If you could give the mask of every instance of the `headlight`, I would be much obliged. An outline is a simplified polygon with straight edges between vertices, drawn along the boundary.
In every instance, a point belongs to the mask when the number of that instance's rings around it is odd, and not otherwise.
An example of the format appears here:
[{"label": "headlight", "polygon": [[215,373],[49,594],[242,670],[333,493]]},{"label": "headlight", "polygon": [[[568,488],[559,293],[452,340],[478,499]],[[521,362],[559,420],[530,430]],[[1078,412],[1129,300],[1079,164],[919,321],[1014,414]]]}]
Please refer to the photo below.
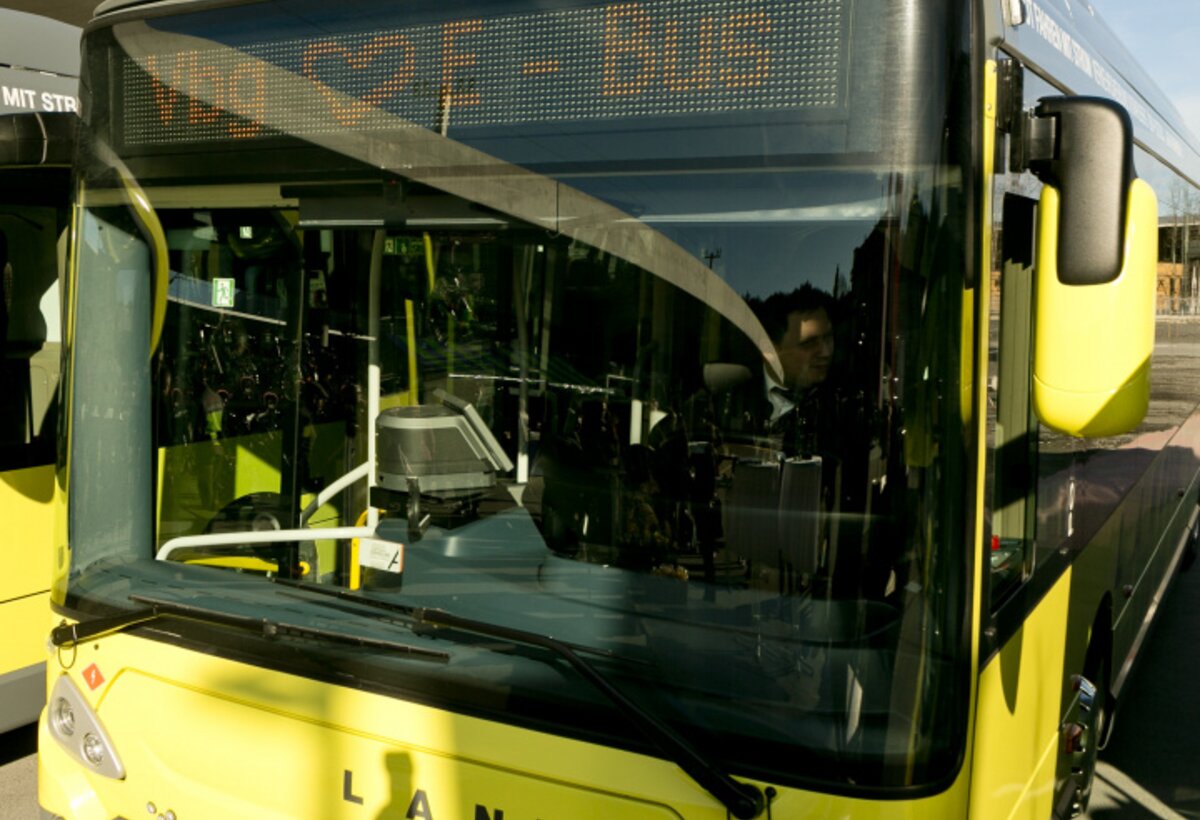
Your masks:
[{"label": "headlight", "polygon": [[81,749],[85,758],[96,767],[100,767],[104,763],[105,757],[105,750],[103,741],[97,736],[91,733],[84,734]]},{"label": "headlight", "polygon": [[73,736],[75,729],[75,717],[72,705],[66,698],[60,697],[53,700],[49,715],[51,726],[55,733],[67,737]]},{"label": "headlight", "polygon": [[111,740],[96,714],[66,674],[59,676],[51,693],[47,715],[47,723],[50,734],[72,757],[88,766],[90,770],[107,777],[120,780],[126,776],[123,765]]}]

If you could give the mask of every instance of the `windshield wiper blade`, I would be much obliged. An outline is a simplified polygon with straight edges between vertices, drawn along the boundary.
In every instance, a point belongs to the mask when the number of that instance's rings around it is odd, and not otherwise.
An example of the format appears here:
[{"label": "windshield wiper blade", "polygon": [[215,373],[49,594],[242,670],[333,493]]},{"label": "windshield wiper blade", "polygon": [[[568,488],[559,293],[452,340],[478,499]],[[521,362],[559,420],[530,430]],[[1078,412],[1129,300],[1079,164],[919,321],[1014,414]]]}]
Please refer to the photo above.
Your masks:
[{"label": "windshield wiper blade", "polygon": [[145,623],[163,618],[191,619],[250,631],[272,639],[289,637],[318,639],[329,642],[383,650],[415,659],[449,663],[449,653],[429,649],[395,641],[347,633],[329,629],[249,616],[236,615],[193,605],[141,595],[130,595],[129,600],[143,605],[143,608],[111,616],[104,616],[73,624],[63,624],[51,631],[51,641],[56,647],[70,646],[95,637],[119,632]]},{"label": "windshield wiper blade", "polygon": [[582,657],[574,646],[546,635],[456,615],[441,609],[406,605],[381,600],[346,591],[277,578],[275,582],[375,608],[407,615],[420,624],[451,629],[545,649],[559,656],[630,718],[656,747],[665,753],[695,781],[726,807],[732,815],[740,820],[750,820],[763,814],[767,798],[757,786],[737,780],[702,755],[690,742],[659,718],[630,699]]},{"label": "windshield wiper blade", "polygon": [[[288,578],[280,576],[272,576],[267,579],[276,584],[354,603],[373,609],[396,614],[411,621],[427,626],[432,624],[420,622],[416,615],[419,608],[412,606],[365,596],[359,593],[299,579]],[[649,661],[620,654],[612,650],[564,641],[562,643],[578,653],[596,656],[635,666],[649,666]],[[529,645],[528,639],[514,642]],[[538,633],[526,633],[536,637]]]}]

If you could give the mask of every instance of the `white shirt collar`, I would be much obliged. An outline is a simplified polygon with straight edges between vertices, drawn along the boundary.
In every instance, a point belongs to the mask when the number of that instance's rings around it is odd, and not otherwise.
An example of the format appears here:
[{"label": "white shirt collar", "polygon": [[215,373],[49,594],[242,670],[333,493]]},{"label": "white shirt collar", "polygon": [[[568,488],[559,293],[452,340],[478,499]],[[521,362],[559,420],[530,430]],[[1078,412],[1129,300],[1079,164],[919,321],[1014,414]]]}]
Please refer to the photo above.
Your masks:
[{"label": "white shirt collar", "polygon": [[764,378],[766,393],[772,408],[770,422],[774,423],[785,414],[792,411],[796,406],[791,394],[784,386],[774,379],[769,369],[764,364]]}]

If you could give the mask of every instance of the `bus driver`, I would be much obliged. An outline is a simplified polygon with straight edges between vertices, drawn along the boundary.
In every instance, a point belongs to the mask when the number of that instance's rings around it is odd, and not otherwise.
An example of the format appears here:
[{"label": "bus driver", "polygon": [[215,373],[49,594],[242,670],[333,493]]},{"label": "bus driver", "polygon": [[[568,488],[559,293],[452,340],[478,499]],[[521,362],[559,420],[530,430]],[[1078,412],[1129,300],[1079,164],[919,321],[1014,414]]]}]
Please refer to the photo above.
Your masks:
[{"label": "bus driver", "polygon": [[763,300],[752,300],[750,304],[774,345],[781,366],[782,383],[775,378],[767,364],[762,364],[762,378],[751,378],[737,386],[714,396],[714,415],[723,432],[732,439],[781,436],[781,449],[785,456],[810,456],[829,446],[832,427],[831,400],[828,382],[834,353],[833,300],[828,294],[806,283],[788,293],[776,293]]}]

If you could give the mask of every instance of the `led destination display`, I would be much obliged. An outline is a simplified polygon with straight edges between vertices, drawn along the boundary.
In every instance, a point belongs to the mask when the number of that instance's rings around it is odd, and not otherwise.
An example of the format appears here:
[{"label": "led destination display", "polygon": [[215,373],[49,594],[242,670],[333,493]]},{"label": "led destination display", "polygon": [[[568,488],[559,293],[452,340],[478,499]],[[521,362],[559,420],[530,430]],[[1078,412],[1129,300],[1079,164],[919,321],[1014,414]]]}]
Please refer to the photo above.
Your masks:
[{"label": "led destination display", "polygon": [[647,116],[836,108],[844,102],[844,0],[716,0],[706,3],[658,0],[465,19],[356,33],[268,39],[235,48],[211,42],[180,49],[180,40],[166,34],[145,53],[124,57],[121,138],[126,146],[255,138],[282,133],[303,136],[343,129],[393,128],[403,124],[432,128],[596,120]]}]

